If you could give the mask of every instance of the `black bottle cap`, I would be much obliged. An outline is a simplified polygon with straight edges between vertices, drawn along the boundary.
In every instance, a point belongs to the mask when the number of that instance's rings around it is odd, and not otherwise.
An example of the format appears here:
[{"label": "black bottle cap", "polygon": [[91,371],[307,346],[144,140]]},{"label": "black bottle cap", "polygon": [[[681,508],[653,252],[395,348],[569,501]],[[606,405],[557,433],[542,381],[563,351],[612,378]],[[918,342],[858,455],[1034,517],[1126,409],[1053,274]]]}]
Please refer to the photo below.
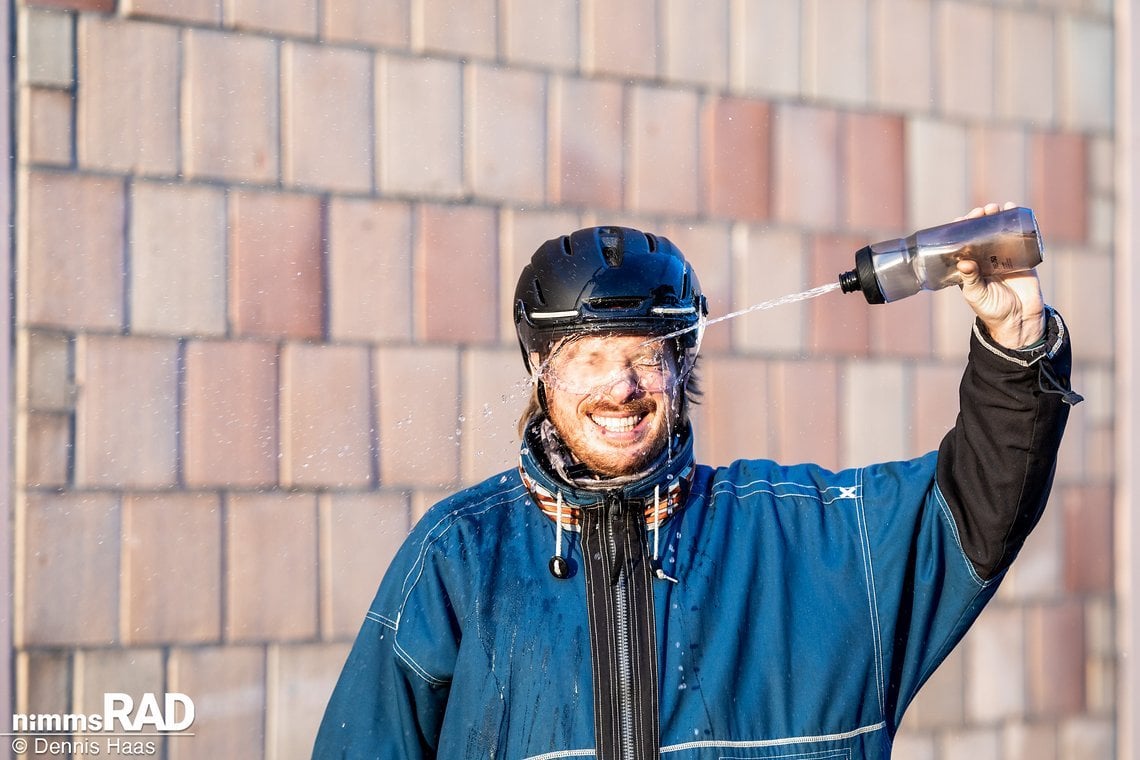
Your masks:
[{"label": "black bottle cap", "polygon": [[856,268],[838,275],[842,293],[861,291],[869,304],[880,304],[885,303],[885,298],[881,290],[875,273],[870,246],[865,246],[855,253]]}]

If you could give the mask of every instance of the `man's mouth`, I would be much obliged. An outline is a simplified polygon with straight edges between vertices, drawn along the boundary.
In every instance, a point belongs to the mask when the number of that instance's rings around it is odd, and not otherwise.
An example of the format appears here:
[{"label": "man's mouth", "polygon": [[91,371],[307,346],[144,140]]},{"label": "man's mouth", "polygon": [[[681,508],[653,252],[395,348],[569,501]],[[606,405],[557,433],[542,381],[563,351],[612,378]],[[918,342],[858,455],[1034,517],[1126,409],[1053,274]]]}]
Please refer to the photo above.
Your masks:
[{"label": "man's mouth", "polygon": [[608,432],[613,433],[626,433],[631,431],[648,415],[645,413],[638,413],[619,416],[604,416],[592,412],[589,416],[594,423]]}]

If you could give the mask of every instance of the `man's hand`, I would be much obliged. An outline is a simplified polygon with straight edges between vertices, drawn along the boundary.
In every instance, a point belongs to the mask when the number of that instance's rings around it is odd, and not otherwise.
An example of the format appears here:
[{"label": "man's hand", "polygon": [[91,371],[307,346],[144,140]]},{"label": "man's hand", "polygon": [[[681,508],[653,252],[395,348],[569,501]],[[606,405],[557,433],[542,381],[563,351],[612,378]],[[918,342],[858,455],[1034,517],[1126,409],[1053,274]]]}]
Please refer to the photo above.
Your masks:
[{"label": "man's hand", "polygon": [[[962,276],[961,290],[965,299],[981,321],[994,341],[1009,349],[1018,349],[1034,344],[1043,337],[1045,328],[1044,301],[1036,270],[994,276],[988,278],[980,276],[978,264],[970,259],[957,262],[957,268]],[[993,202],[973,209],[961,219],[995,214],[1004,209],[1014,208],[1016,204],[1006,202],[1003,208]]]}]

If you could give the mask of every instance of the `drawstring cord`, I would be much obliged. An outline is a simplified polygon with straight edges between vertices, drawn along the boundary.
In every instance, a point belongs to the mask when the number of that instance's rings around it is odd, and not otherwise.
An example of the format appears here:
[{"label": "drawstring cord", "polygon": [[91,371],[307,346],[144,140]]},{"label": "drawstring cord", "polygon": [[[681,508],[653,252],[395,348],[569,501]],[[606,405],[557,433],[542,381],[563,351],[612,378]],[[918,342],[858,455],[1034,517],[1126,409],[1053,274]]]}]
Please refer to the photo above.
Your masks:
[{"label": "drawstring cord", "polygon": [[658,579],[678,583],[678,580],[667,575],[658,563],[659,555],[659,542],[660,526],[663,520],[660,511],[660,486],[656,485],[654,491],[654,506],[653,545],[653,553],[652,557],[655,568],[655,575]]},{"label": "drawstring cord", "polygon": [[562,554],[563,512],[563,497],[560,489],[556,495],[556,553],[550,560],[548,566],[552,575],[559,580],[569,578],[569,564]]}]

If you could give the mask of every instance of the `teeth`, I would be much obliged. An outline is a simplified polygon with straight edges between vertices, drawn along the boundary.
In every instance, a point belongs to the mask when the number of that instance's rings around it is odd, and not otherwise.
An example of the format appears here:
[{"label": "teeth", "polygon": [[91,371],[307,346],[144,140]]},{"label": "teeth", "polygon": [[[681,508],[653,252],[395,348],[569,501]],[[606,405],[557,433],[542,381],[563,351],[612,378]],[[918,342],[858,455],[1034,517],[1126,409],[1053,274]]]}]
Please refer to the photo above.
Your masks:
[{"label": "teeth", "polygon": [[638,416],[623,417],[619,418],[590,415],[591,419],[600,426],[611,432],[627,432],[633,429],[637,425],[641,418]]}]

